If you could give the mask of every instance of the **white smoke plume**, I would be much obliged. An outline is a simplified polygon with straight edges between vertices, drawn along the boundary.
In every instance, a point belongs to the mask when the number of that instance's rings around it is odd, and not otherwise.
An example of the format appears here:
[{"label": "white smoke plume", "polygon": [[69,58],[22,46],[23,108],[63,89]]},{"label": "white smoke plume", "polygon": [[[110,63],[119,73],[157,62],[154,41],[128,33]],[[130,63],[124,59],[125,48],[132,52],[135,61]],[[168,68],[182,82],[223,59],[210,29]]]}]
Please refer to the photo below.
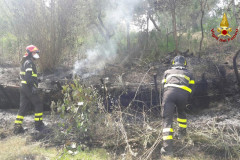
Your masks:
[{"label": "white smoke plume", "polygon": [[[95,74],[97,74],[104,68],[106,63],[109,62],[114,62],[114,61],[117,56],[117,51],[118,47],[117,45],[118,41],[115,37],[111,37],[110,39],[103,43],[99,44],[97,44],[94,48],[87,50],[85,59],[79,60],[74,64],[74,74],[79,74],[82,78],[86,78]],[[133,15],[133,13],[135,6],[142,0],[116,0],[113,2],[113,6],[109,7],[109,10],[105,11],[105,17],[103,18],[104,24],[107,28],[116,28],[122,25],[119,25],[127,21],[131,23]],[[127,27],[123,25],[121,26],[123,27]]]},{"label": "white smoke plume", "polygon": [[77,61],[74,66],[74,74],[78,74],[82,76],[82,78],[86,78],[92,75],[97,74],[103,69],[106,63],[106,62],[110,61],[116,57],[116,48],[117,50],[116,44],[114,40],[112,41],[110,40],[106,42],[106,43],[95,46],[95,48],[91,49],[89,49],[86,53],[87,58]]}]

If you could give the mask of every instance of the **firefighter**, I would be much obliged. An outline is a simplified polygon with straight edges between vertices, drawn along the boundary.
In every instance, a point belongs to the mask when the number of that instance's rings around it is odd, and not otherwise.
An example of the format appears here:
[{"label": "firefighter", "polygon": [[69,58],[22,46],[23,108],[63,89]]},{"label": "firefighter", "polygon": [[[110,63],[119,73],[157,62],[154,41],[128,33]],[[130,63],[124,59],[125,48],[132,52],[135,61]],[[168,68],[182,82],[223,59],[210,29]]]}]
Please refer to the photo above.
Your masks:
[{"label": "firefighter", "polygon": [[40,98],[38,94],[38,82],[36,64],[35,66],[34,61],[40,58],[38,52],[39,54],[39,50],[36,46],[32,45],[30,45],[26,47],[26,52],[22,59],[21,64],[20,78],[21,82],[20,93],[20,107],[15,121],[14,128],[14,132],[15,134],[24,133],[24,130],[22,126],[23,121],[26,114],[28,110],[28,106],[30,105],[34,106],[35,114],[35,119],[34,117],[35,123],[35,129],[39,131],[43,130],[44,128],[44,123],[42,122],[43,118],[43,105]]},{"label": "firefighter", "polygon": [[176,56],[173,60],[171,69],[166,70],[163,77],[162,84],[164,90],[163,93],[163,97],[162,102],[163,110],[162,115],[163,113],[163,146],[161,149],[161,154],[163,155],[172,156],[173,154],[173,134],[174,130],[172,125],[174,116],[175,110],[177,111],[178,133],[178,137],[181,138],[185,136],[186,136],[187,120],[185,110],[187,104],[191,93],[192,93],[192,87],[195,83],[195,82],[191,73],[186,69],[187,63],[184,57],[182,56]]}]

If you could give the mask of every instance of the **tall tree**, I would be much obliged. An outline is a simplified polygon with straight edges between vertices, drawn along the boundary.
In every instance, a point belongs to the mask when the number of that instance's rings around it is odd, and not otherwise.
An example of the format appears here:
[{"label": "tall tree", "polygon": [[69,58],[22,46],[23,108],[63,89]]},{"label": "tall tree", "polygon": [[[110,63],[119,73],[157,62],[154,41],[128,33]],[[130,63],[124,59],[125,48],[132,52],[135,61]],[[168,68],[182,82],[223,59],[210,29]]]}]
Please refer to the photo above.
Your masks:
[{"label": "tall tree", "polygon": [[[163,0],[159,0],[155,1],[149,0],[150,1],[154,4],[155,5],[153,5],[156,11],[161,12],[166,12],[170,13],[171,17],[172,27],[172,31],[168,32],[171,33],[172,33],[174,39],[175,45],[175,51],[174,49],[175,54],[178,54],[179,52],[179,48],[178,35],[177,37],[178,32],[177,17],[176,10],[181,7],[183,6],[186,7],[190,5],[191,3],[191,1],[187,0],[167,0],[169,1]],[[167,16],[166,18],[168,18]]]},{"label": "tall tree", "polygon": [[169,2],[172,18],[172,26],[173,34],[175,42],[175,54],[178,54],[178,42],[177,31],[176,16],[176,0],[169,0]]},{"label": "tall tree", "polygon": [[204,12],[207,2],[207,0],[200,0],[201,12],[201,22],[200,20],[201,25],[201,29],[202,37],[201,38],[199,50],[201,51],[202,47],[202,44],[204,37],[203,23],[203,19],[205,11]]},{"label": "tall tree", "polygon": [[18,38],[23,40],[25,45],[30,44],[34,44],[39,47],[42,53],[42,57],[40,60],[40,69],[47,71],[52,71],[56,66],[60,64],[61,58],[65,50],[66,44],[71,32],[72,27],[74,27],[74,21],[72,21],[72,12],[76,2],[76,0],[71,0],[67,1],[61,0],[50,0],[48,6],[44,0],[37,1],[29,0],[11,0],[9,10],[11,10],[13,15],[12,23],[14,27],[14,31]]}]

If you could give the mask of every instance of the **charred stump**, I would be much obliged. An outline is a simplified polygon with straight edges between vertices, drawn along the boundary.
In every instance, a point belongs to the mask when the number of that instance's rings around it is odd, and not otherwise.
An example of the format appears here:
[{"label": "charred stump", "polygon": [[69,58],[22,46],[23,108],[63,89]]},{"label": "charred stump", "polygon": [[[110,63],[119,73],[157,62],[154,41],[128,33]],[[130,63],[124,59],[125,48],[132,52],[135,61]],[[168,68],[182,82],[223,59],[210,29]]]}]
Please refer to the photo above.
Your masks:
[{"label": "charred stump", "polygon": [[237,67],[237,63],[236,60],[240,52],[240,50],[238,50],[234,56],[233,59],[233,66],[236,77],[237,83],[239,87],[240,85],[240,80],[238,71]]},{"label": "charred stump", "polygon": [[191,106],[190,110],[194,112],[201,110],[205,108],[208,108],[209,106],[210,101],[210,97],[208,95],[208,83],[205,77],[205,73],[203,73],[201,79],[201,80],[196,82],[192,98],[190,104],[191,102]]}]

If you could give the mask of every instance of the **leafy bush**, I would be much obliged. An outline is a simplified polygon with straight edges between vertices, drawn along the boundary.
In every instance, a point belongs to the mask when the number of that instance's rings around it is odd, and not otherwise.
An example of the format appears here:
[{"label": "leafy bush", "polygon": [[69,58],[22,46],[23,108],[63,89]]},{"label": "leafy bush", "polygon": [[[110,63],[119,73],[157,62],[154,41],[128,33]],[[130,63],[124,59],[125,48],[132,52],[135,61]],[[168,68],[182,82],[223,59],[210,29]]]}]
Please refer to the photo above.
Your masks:
[{"label": "leafy bush", "polygon": [[14,35],[10,33],[6,33],[3,37],[1,37],[0,53],[1,57],[0,58],[0,62],[5,62],[5,64],[8,60],[10,63],[14,63],[16,64],[17,62],[17,65],[19,60],[19,56],[23,56],[21,55],[19,55],[19,51],[17,49],[17,39]]},{"label": "leafy bush", "polygon": [[59,126],[63,128],[64,130],[62,133],[69,139],[74,140],[78,140],[82,139],[89,138],[93,135],[94,131],[94,126],[99,114],[101,113],[102,103],[101,105],[102,99],[97,92],[95,88],[91,87],[87,87],[83,85],[79,84],[78,80],[74,80],[74,82],[69,84],[64,85],[63,88],[62,92],[64,96],[64,97],[63,101],[56,104],[53,102],[51,106],[51,108],[53,112],[54,115],[56,110],[60,114],[60,118],[61,117],[63,121],[59,122]]},{"label": "leafy bush", "polygon": [[129,109],[130,110],[121,111],[121,105],[119,104],[114,105],[111,113],[106,112],[105,108],[102,104],[103,100],[94,87],[87,87],[81,84],[76,80],[73,81],[75,82],[64,85],[62,92],[64,97],[62,102],[55,103],[53,102],[51,106],[53,116],[57,117],[59,115],[58,125],[54,134],[55,142],[59,142],[66,145],[69,142],[75,142],[77,145],[77,150],[88,150],[88,147],[92,147],[97,144],[112,151],[112,148],[119,148],[114,150],[114,154],[119,153],[127,154],[123,157],[128,157],[127,159],[131,159],[130,157],[136,157],[138,153],[142,152],[154,143],[157,136],[158,130],[151,128],[152,124],[148,124],[148,120],[147,116],[143,122],[138,121],[145,115],[145,113],[138,115],[137,111]]}]

